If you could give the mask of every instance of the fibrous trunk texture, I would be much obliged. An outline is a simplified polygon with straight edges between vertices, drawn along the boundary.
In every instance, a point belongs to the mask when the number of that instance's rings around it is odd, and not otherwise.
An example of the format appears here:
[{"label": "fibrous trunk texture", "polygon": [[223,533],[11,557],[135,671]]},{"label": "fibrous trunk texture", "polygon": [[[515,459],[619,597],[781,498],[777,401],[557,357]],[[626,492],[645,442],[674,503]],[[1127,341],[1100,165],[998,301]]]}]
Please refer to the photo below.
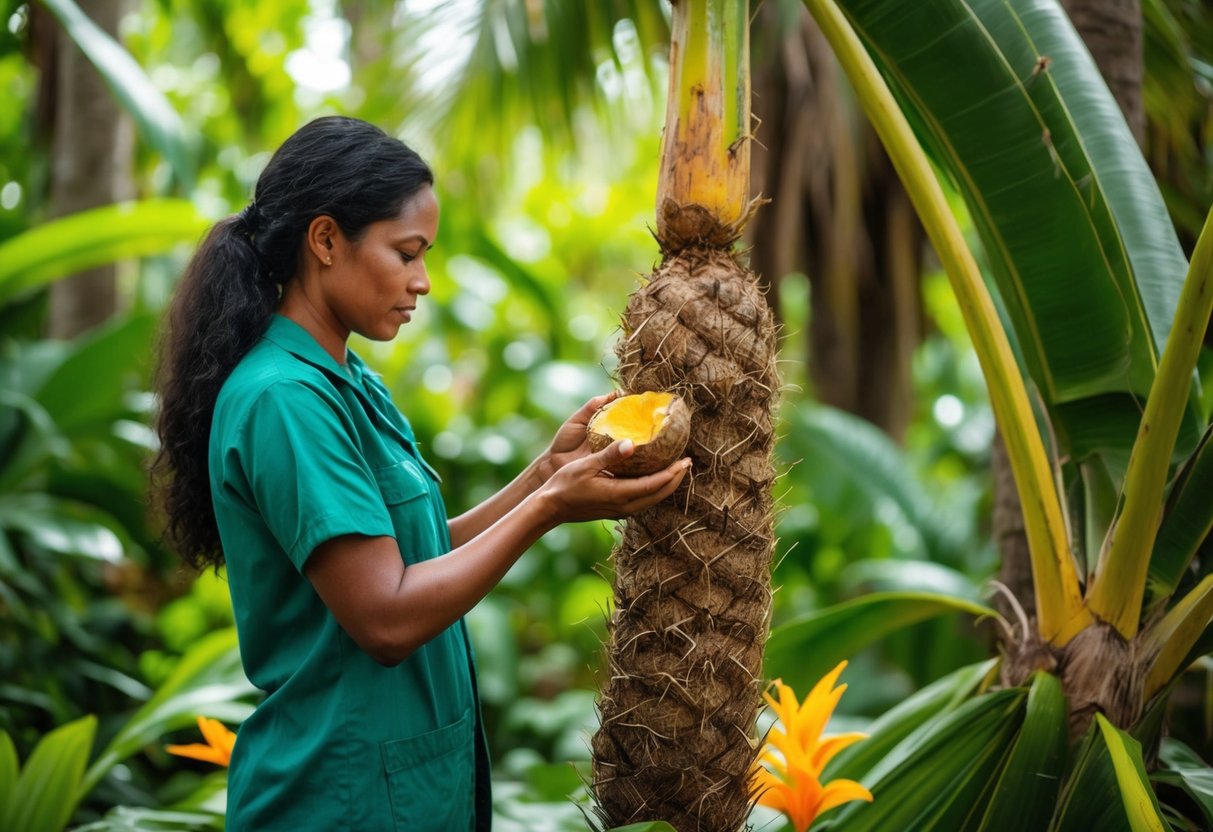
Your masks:
[{"label": "fibrous trunk texture", "polygon": [[649,283],[632,295],[625,313],[623,336],[618,347],[620,384],[628,394],[648,390],[678,392],[691,408],[691,473],[673,497],[629,519],[614,555],[616,577],[608,661],[600,700],[601,728],[594,738],[594,786],[600,815],[609,826],[663,819],[680,831],[731,832],[743,826],[752,802],[749,773],[756,754],[755,720],[761,697],[762,651],[769,628],[771,558],[774,546],[771,455],[774,439],[772,412],[778,392],[775,326],[757,279],[725,250],[692,246],[666,258]]}]

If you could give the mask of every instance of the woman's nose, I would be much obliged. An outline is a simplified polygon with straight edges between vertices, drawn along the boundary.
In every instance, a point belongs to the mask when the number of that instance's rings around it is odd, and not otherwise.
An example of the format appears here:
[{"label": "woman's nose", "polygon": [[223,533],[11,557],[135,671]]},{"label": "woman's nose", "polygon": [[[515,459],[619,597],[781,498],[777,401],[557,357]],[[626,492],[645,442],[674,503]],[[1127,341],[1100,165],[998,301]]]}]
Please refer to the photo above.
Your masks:
[{"label": "woman's nose", "polygon": [[409,284],[410,289],[417,295],[425,295],[429,293],[431,289],[431,284],[425,264],[423,262],[419,264],[419,269]]}]

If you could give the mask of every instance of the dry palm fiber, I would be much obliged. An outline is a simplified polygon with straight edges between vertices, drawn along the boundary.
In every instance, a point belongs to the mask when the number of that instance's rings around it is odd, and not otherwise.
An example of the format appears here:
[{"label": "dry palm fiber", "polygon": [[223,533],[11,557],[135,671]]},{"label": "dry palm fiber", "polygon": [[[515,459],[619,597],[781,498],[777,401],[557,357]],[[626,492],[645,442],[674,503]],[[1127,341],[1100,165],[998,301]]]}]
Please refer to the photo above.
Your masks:
[{"label": "dry palm fiber", "polygon": [[749,773],[755,756],[754,722],[760,702],[762,651],[769,628],[771,559],[774,545],[771,490],[772,413],[779,385],[775,366],[776,338],[771,312],[755,277],[725,250],[690,246],[667,258],[649,283],[632,295],[625,313],[618,374],[625,393],[659,390],[679,393],[691,408],[691,438],[686,452],[695,462],[690,475],[672,498],[629,519],[614,554],[615,586],[608,661],[599,704],[602,726],[594,738],[594,787],[600,816],[609,825],[663,819],[682,831],[732,832],[743,826],[752,802]]}]

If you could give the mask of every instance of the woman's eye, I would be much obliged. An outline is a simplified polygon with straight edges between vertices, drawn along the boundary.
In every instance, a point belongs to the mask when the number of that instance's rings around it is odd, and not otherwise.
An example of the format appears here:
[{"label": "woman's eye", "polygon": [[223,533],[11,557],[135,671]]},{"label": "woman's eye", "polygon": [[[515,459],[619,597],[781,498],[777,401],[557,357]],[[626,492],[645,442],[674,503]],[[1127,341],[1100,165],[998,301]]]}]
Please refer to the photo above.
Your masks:
[{"label": "woman's eye", "polygon": [[409,254],[405,252],[400,252],[400,256],[404,263],[409,263],[413,262],[417,256]]}]

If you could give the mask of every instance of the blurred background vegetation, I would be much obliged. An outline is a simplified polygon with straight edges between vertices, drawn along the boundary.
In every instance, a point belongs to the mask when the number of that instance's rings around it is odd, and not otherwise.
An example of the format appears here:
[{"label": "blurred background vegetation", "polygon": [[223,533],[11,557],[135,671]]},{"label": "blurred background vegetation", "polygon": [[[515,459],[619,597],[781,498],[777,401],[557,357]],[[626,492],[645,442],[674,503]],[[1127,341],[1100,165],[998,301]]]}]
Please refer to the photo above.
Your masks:
[{"label": "blurred background vegetation", "polygon": [[[401,0],[265,0],[114,0],[5,3],[0,4],[0,723],[23,761],[53,728],[96,714],[95,749],[75,821],[126,829],[157,820],[184,828],[214,824],[223,777],[164,754],[163,742],[192,740],[197,712],[238,723],[256,700],[234,660],[230,607],[222,575],[186,573],[160,541],[161,519],[148,509],[144,466],[154,443],[149,379],[160,317],[184,262],[206,223],[242,208],[271,151],[308,118],[335,112],[366,118],[413,144],[434,166],[443,215],[438,244],[430,258],[434,289],[395,343],[353,345],[382,375],[440,473],[450,512],[459,513],[499,488],[543,448],[558,424],[588,397],[611,387],[612,347],[626,298],[659,257],[651,234],[668,44],[667,5],[639,0]],[[990,457],[995,431],[983,381],[952,295],[876,140],[801,3],[765,0],[754,11],[755,191],[771,197],[745,241],[782,324],[783,417],[774,624],[874,589],[939,589],[977,600],[999,570]],[[550,532],[470,616],[495,764],[499,829],[534,829],[583,826],[579,808],[565,799],[586,769],[601,641],[610,591],[611,524],[582,524]],[[1186,247],[1193,245],[1213,191],[1213,10],[1197,0],[1144,0],[1144,148]],[[853,658],[841,722],[860,724],[945,673],[989,654],[993,634],[967,617],[945,615],[907,627]],[[1213,665],[1176,693],[1174,726],[1191,747],[1213,750]],[[124,64],[105,30],[134,57]]]}]

